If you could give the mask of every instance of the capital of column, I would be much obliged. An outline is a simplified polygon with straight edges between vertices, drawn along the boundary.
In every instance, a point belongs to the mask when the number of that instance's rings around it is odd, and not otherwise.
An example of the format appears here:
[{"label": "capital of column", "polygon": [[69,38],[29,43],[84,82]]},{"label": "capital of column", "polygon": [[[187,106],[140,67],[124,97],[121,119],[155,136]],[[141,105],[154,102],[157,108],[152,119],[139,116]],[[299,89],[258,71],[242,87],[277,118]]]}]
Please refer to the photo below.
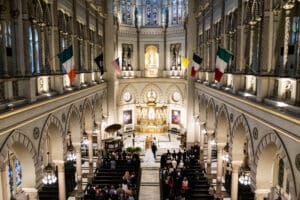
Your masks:
[{"label": "capital of column", "polygon": [[201,126],[206,124],[207,123],[203,121],[199,121],[199,123]]},{"label": "capital of column", "polygon": [[219,150],[223,150],[226,145],[226,143],[222,143],[218,142],[217,145],[218,152]]},{"label": "capital of column", "polygon": [[243,163],[243,161],[232,161],[232,172],[234,172],[238,173],[239,170]]},{"label": "capital of column", "polygon": [[216,131],[212,130],[208,130],[205,132],[209,135],[211,135]]},{"label": "capital of column", "polygon": [[75,142],[76,143],[72,143],[75,150],[78,151],[79,150],[80,152],[81,148],[81,143]]},{"label": "capital of column", "polygon": [[90,135],[94,132],[91,130],[85,130],[85,132],[89,135]]}]

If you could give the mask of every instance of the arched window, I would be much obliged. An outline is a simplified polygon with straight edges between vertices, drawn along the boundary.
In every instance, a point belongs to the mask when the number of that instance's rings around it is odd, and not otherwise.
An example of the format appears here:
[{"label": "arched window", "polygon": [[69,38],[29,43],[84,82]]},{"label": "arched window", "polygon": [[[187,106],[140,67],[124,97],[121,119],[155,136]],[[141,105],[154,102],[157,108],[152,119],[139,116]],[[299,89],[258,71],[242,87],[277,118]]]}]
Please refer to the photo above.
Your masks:
[{"label": "arched window", "polygon": [[172,0],[172,24],[179,24],[181,22],[183,13],[183,8],[184,8],[182,0]]},{"label": "arched window", "polygon": [[31,70],[32,73],[40,73],[40,64],[39,47],[39,34],[37,29],[34,24],[29,27],[29,54]]},{"label": "arched window", "polygon": [[158,12],[157,1],[155,0],[147,0],[146,3],[146,25],[157,25],[158,23]]},{"label": "arched window", "polygon": [[131,10],[131,1],[129,0],[122,0],[121,3],[121,9],[122,23],[125,24],[131,25],[132,24],[131,15],[132,11]]}]

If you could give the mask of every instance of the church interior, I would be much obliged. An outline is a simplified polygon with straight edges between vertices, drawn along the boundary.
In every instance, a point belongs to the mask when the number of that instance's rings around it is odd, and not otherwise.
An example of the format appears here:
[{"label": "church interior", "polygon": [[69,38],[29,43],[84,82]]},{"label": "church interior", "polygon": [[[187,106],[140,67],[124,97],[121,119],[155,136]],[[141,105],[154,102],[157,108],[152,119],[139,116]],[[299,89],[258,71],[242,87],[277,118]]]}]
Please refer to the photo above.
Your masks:
[{"label": "church interior", "polygon": [[0,0],[0,200],[69,200],[78,199],[93,200],[208,200],[213,199],[236,200],[300,200],[300,0]]}]

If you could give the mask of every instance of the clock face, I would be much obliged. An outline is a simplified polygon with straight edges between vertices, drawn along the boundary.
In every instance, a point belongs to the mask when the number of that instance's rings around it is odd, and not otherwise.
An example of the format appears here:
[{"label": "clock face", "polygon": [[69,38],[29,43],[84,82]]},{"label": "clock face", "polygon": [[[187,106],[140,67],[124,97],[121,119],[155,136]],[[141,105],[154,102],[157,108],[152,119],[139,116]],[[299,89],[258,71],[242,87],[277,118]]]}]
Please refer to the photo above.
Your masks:
[{"label": "clock face", "polygon": [[127,102],[131,100],[131,94],[129,92],[125,92],[123,95],[124,102],[125,101]]},{"label": "clock face", "polygon": [[181,100],[181,94],[178,92],[174,92],[172,97],[173,101],[177,102]]}]

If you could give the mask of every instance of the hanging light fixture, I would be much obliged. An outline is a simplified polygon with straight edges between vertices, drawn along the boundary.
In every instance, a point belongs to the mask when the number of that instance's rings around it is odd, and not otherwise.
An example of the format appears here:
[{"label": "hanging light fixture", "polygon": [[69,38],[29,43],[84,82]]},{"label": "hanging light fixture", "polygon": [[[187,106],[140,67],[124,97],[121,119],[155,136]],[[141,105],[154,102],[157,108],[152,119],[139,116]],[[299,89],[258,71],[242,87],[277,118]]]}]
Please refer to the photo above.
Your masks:
[{"label": "hanging light fixture", "polygon": [[249,185],[251,184],[250,169],[242,169],[242,170],[239,177],[239,182],[243,185]]},{"label": "hanging light fixture", "polygon": [[44,169],[44,178],[42,180],[44,184],[49,185],[56,183],[57,179],[56,174],[55,176],[55,171],[51,164],[49,162],[49,152],[47,152],[47,160],[48,164],[47,165]]},{"label": "hanging light fixture", "polygon": [[229,145],[227,142],[226,145],[225,145],[223,154],[222,159],[223,161],[228,162],[230,161],[229,150]]},{"label": "hanging light fixture", "polygon": [[72,146],[71,134],[72,133],[68,132],[68,138],[67,153],[67,161],[74,162],[76,159],[76,153],[75,155],[73,144]]},{"label": "hanging light fixture", "polygon": [[239,181],[242,185],[250,185],[251,183],[251,178],[250,176],[251,170],[248,164],[248,152],[246,151],[243,153],[245,154],[244,161],[244,165],[242,166],[240,170]]}]

